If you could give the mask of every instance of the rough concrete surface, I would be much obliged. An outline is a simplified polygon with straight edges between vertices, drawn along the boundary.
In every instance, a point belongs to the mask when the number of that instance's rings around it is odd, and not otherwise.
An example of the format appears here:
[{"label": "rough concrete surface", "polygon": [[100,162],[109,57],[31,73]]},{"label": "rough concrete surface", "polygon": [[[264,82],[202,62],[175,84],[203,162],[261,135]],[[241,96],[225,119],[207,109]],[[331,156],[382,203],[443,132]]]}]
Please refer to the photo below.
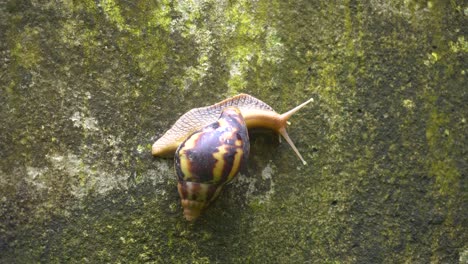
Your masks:
[{"label": "rough concrete surface", "polygon": [[[468,4],[462,0],[272,1],[220,1],[186,0],[177,1],[71,0],[3,0],[0,6],[0,263],[394,263],[468,263],[467,101]],[[151,157],[151,145],[182,114],[192,108],[209,105],[239,93],[248,93],[264,101],[281,113],[312,97],[315,101],[291,118],[289,134],[309,164],[304,167],[285,141],[279,143],[275,134],[252,131],[249,165],[193,225],[183,220],[172,160]]]}]

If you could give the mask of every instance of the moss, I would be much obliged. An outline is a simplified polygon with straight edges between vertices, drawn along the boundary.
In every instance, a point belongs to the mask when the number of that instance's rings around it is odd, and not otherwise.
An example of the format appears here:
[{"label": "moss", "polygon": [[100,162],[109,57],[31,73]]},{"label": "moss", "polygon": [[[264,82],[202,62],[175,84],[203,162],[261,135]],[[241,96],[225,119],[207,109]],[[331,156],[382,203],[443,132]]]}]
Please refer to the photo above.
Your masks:
[{"label": "moss", "polygon": [[436,109],[432,112],[427,126],[426,135],[428,141],[428,145],[432,154],[431,163],[430,162],[431,173],[436,179],[437,184],[440,186],[440,193],[446,195],[451,192],[458,190],[459,186],[458,185],[460,181],[460,174],[453,161],[450,157],[450,153],[454,147],[453,139],[448,128],[448,116],[438,112]]},{"label": "moss", "polygon": [[40,33],[40,29],[36,28],[26,27],[22,33],[18,35],[14,41],[14,46],[11,51],[12,55],[15,59],[18,66],[30,69],[36,66],[42,59],[41,49],[38,43],[38,36]]},{"label": "moss", "polygon": [[111,0],[106,0],[101,2],[102,8],[105,13],[110,21],[116,24],[117,28],[120,30],[126,30],[138,36],[141,33],[137,30],[133,30],[130,26],[128,26],[124,18],[121,14],[120,8],[118,4],[115,1]]},{"label": "moss", "polygon": [[[0,139],[0,262],[105,262],[202,263],[325,262],[329,263],[432,262],[455,262],[466,258],[466,228],[463,224],[466,156],[466,47],[464,22],[466,13],[460,1],[371,1],[365,4],[351,0],[334,3],[327,1],[107,1],[51,2],[10,1],[0,11],[0,34],[6,41],[0,43],[2,62],[0,109],[1,128]],[[290,148],[271,134],[252,133],[249,166],[220,196],[195,224],[184,222],[171,160],[152,158],[149,151],[153,141],[165,131],[179,115],[191,108],[211,104],[238,92],[249,92],[282,112],[311,97],[316,100],[292,118],[289,133],[310,165],[302,166]]]}]

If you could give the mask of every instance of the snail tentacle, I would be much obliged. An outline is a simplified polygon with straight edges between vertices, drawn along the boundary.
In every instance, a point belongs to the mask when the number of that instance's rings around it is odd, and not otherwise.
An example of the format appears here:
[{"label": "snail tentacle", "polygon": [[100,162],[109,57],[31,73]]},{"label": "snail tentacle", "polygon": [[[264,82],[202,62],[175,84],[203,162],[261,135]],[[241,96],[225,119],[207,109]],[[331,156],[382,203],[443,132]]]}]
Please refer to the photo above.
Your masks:
[{"label": "snail tentacle", "polygon": [[303,163],[303,165],[307,165],[307,162],[305,161],[286,131],[286,125],[288,124],[288,120],[292,115],[298,111],[303,107],[308,104],[308,103],[313,102],[313,98],[310,98],[309,100],[284,113],[280,115],[280,118],[284,124],[277,132],[286,140],[293,150]]}]

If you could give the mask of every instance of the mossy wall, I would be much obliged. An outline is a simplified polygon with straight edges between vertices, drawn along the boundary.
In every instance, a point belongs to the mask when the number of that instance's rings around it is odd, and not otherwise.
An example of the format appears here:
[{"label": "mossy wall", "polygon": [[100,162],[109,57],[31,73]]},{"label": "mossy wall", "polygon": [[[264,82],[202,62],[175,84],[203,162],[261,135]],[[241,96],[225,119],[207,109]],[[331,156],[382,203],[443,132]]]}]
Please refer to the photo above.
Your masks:
[{"label": "mossy wall", "polygon": [[[277,1],[125,1],[121,0],[49,1],[10,0],[0,2],[0,260],[4,263],[130,263],[468,263],[467,101],[468,39],[467,30],[468,4],[459,0]],[[151,144],[182,114],[192,108],[211,104],[241,92],[253,94],[281,113],[312,97],[316,100],[291,119],[290,134],[309,165],[304,167],[285,142],[278,143],[274,134],[252,133],[249,166],[194,225],[182,218],[172,160],[153,158],[150,153]]]}]

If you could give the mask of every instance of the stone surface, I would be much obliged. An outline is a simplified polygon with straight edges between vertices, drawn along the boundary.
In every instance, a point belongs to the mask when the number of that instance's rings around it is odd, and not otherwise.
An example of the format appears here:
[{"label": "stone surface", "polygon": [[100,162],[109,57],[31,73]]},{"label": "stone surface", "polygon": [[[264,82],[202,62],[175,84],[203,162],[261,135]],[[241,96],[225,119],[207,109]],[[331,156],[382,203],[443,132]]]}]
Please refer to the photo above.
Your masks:
[{"label": "stone surface", "polygon": [[[124,1],[120,0],[50,1],[9,0],[0,4],[0,263],[134,262],[213,263],[445,263],[468,262],[467,225],[467,101],[468,6],[465,1],[425,0],[313,1]],[[314,96],[315,102],[291,118],[290,135],[310,165],[304,167],[285,142],[278,143],[274,134],[253,133],[248,170],[239,176],[195,224],[189,224],[182,218],[172,160],[152,158],[149,147],[181,114],[192,108],[211,104],[241,92],[252,94],[282,112]]]}]

